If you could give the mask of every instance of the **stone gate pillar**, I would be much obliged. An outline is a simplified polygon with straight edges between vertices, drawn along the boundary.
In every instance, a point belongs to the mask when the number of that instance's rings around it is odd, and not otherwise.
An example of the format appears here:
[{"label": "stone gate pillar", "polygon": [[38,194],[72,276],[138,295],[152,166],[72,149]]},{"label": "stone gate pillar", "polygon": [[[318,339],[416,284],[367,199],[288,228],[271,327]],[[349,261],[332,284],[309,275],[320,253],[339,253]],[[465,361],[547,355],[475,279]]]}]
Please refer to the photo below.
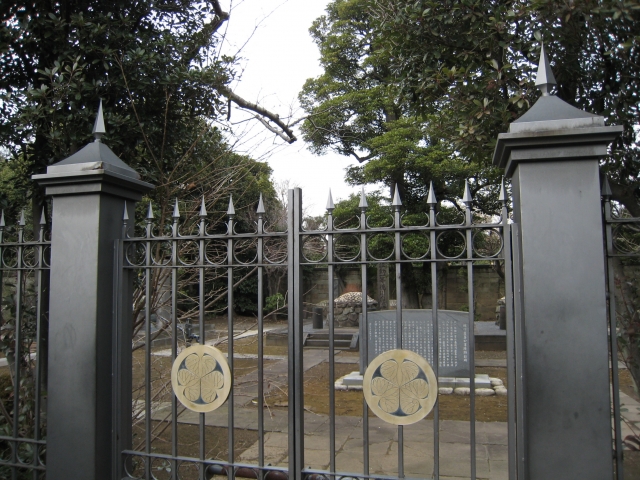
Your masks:
[{"label": "stone gate pillar", "polygon": [[[130,218],[134,217],[133,206],[153,186],[140,180],[138,174],[115,155],[100,139],[105,132],[101,105],[94,128],[95,140],[72,156],[48,167],[47,173],[32,177],[46,188],[46,194],[53,197],[49,339],[47,414],[47,479],[52,480],[67,480],[80,477],[84,480],[111,479],[113,462],[112,429],[116,426],[113,409],[112,368],[116,347],[113,343],[114,293],[114,244],[122,236],[122,219],[126,202]],[[130,336],[120,347],[127,348],[131,358]]]},{"label": "stone gate pillar", "polygon": [[599,480],[612,478],[611,428],[609,392],[608,356],[599,161],[607,152],[608,145],[622,132],[622,127],[604,125],[604,118],[581,111],[548,93],[555,80],[543,48],[536,82],[543,94],[529,111],[510,125],[509,132],[499,135],[493,160],[511,178],[514,208],[514,293],[516,333],[515,344],[516,356],[517,454],[519,478],[537,480],[577,478]]}]

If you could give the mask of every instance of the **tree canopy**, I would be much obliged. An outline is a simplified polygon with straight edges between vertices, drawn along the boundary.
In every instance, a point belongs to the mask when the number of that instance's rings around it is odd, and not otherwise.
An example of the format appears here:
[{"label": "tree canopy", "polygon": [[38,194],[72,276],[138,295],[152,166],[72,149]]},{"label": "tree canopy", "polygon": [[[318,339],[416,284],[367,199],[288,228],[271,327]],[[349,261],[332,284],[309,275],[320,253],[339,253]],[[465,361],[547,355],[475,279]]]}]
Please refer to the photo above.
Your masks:
[{"label": "tree canopy", "polygon": [[[534,83],[541,42],[544,41],[558,83],[555,94],[572,105],[605,117],[607,124],[625,125],[625,131],[602,166],[611,179],[614,198],[640,214],[637,195],[638,167],[636,137],[638,107],[640,4],[637,0],[627,2],[584,0],[568,2],[537,0],[532,2],[475,0],[398,2],[393,0],[334,0],[309,30],[320,49],[324,74],[308,81],[300,95],[308,116],[302,132],[317,154],[330,149],[342,154],[357,156],[364,164],[347,172],[352,183],[398,183],[404,198],[419,202],[425,195],[425,180],[434,180],[439,199],[456,199],[462,194],[462,179],[470,176],[472,190],[480,193],[495,186],[501,173],[490,165],[497,135],[529,108],[540,95]],[[480,195],[480,206],[488,212],[496,207]]]},{"label": "tree canopy", "polygon": [[[151,197],[166,206],[174,197],[201,193],[221,180],[225,175],[209,176],[213,168],[225,162],[230,165],[238,160],[220,132],[220,121],[224,120],[231,102],[252,110],[286,134],[287,128],[276,115],[246,101],[233,93],[229,85],[234,76],[234,58],[220,56],[218,30],[230,15],[222,10],[218,1],[172,0],[150,1],[117,0],[112,2],[81,0],[55,2],[34,1],[4,2],[0,8],[0,140],[2,156],[11,161],[0,178],[12,178],[25,195],[33,195],[41,205],[40,191],[28,180],[32,174],[42,172],[48,165],[73,153],[89,141],[99,99],[103,99],[107,132],[105,141],[114,152],[157,187]],[[227,183],[234,179],[227,168]],[[9,199],[1,195],[0,201],[7,204]]]}]

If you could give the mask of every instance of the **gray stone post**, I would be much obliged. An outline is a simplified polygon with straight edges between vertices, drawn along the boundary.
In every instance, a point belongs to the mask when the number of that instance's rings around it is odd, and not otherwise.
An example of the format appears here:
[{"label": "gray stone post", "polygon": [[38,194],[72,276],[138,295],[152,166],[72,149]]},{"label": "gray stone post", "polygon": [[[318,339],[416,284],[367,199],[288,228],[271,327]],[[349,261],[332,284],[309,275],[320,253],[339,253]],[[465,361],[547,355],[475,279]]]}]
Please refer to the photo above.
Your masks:
[{"label": "gray stone post", "polygon": [[153,186],[139,180],[139,175],[118,158],[100,139],[105,132],[101,106],[94,130],[96,140],[68,158],[48,167],[47,173],[32,177],[46,188],[46,194],[53,197],[49,339],[49,365],[47,411],[47,478],[51,480],[67,480],[80,477],[84,480],[112,479],[113,460],[112,431],[115,426],[112,368],[116,348],[127,349],[131,357],[131,339],[124,334],[123,346],[113,343],[115,240],[121,238],[125,201],[132,219],[134,203]]},{"label": "gray stone post", "polygon": [[579,110],[547,92],[556,83],[543,50],[537,80],[543,95],[527,113],[510,125],[509,132],[499,135],[493,160],[511,177],[514,208],[514,272],[516,376],[516,394],[518,478],[534,480],[562,479],[603,480],[612,478],[612,455],[605,289],[599,161],[607,152],[608,145],[621,133],[622,127],[605,127],[603,118]]}]

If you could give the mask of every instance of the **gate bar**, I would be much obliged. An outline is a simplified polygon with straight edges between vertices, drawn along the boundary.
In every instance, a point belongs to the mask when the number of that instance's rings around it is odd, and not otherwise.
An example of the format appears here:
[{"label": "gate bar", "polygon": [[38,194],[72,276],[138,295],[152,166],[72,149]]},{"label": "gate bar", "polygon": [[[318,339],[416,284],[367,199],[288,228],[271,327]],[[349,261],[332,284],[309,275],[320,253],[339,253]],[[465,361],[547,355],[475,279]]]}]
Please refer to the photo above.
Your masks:
[{"label": "gate bar", "polygon": [[611,206],[610,197],[611,193],[608,181],[605,176],[603,192],[605,223],[604,221],[606,258],[607,294],[609,316],[608,314],[611,366],[613,417],[615,444],[614,459],[615,463],[617,480],[623,480],[624,476],[623,453],[621,425],[618,365],[617,333],[616,329],[617,317],[616,310],[615,287],[614,255],[611,221]]},{"label": "gate bar", "polygon": [[471,204],[472,200],[470,195],[468,182],[465,180],[465,190],[463,201],[465,204],[465,223],[467,227],[465,234],[467,260],[466,265],[467,269],[468,291],[468,355],[470,367],[470,376],[469,380],[470,392],[470,476],[471,480],[476,480],[476,427],[475,423],[476,419],[475,412],[475,322],[474,288],[473,273],[473,260],[474,247],[473,243],[474,237],[471,227],[472,219]]}]

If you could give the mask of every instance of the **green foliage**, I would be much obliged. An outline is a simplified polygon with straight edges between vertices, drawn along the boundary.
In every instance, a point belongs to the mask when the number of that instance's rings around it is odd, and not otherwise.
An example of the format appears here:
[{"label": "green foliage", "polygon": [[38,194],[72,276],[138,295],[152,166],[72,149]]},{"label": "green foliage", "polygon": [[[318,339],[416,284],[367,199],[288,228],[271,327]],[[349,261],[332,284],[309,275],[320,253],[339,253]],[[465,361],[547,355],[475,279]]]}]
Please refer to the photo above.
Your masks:
[{"label": "green foliage", "polygon": [[[427,195],[430,181],[434,182],[438,199],[454,201],[462,195],[465,178],[473,177],[472,191],[477,192],[487,185],[495,185],[499,173],[485,162],[471,161],[457,154],[451,142],[434,133],[431,127],[436,121],[437,117],[419,116],[411,110],[411,102],[398,96],[395,76],[391,68],[392,62],[385,44],[386,39],[379,34],[378,19],[372,15],[371,0],[336,0],[327,6],[327,14],[315,21],[310,31],[320,50],[324,72],[321,76],[307,81],[300,95],[301,103],[309,116],[302,126],[303,136],[310,143],[312,151],[320,154],[330,149],[338,153],[355,157],[362,164],[348,169],[346,180],[352,184],[386,184],[393,189],[397,184],[403,203],[410,212],[429,209],[424,202]],[[479,206],[487,211],[494,211],[498,205],[483,200],[486,196],[479,195]]]},{"label": "green foliage", "polygon": [[614,178],[614,197],[638,211],[635,189],[638,179],[638,155],[635,129],[639,100],[636,94],[640,85],[640,65],[638,61],[640,33],[640,3],[636,0],[626,2],[586,0],[567,2],[552,0],[537,0],[532,2],[479,0],[398,2],[393,0],[376,0],[372,5],[376,31],[385,55],[389,58],[399,98],[408,105],[410,112],[428,120],[431,134],[450,143],[458,154],[467,161],[485,165],[490,161],[498,134],[507,130],[509,123],[523,114],[540,96],[534,85],[541,41],[544,40],[558,86],[557,96],[581,109],[604,116],[608,124],[624,125],[626,131],[616,144],[603,169]]},{"label": "green foliage", "polygon": [[[0,141],[12,161],[21,157],[25,163],[26,177],[43,171],[46,166],[71,154],[91,139],[91,130],[99,98],[104,100],[107,131],[105,141],[124,161],[139,171],[144,179],[162,187],[178,181],[185,174],[180,168],[187,158],[194,158],[196,149],[219,148],[224,142],[206,120],[215,119],[224,105],[218,92],[232,78],[231,59],[214,57],[217,40],[214,34],[221,21],[215,10],[217,2],[195,2],[190,0],[133,2],[122,0],[107,3],[88,0],[72,3],[52,3],[38,0],[30,3],[2,4],[0,32],[5,48],[0,49]],[[167,189],[161,188],[158,195],[167,195]],[[32,186],[31,193],[38,195],[40,191]]]},{"label": "green foliage", "polygon": [[266,297],[265,302],[264,309],[264,313],[270,313],[281,308],[286,304],[286,300],[284,296],[280,293],[275,293],[277,294]]},{"label": "green foliage", "polygon": [[625,125],[625,130],[603,167],[613,180],[614,198],[634,209],[634,215],[640,216],[636,193],[639,167],[636,134],[640,72],[639,51],[640,27],[640,3],[636,0],[626,2],[586,0],[563,2],[555,0],[518,1],[468,0],[460,1],[334,0],[327,6],[327,14],[315,21],[309,32],[319,46],[324,74],[307,81],[299,97],[309,116],[301,130],[316,154],[329,150],[358,158],[362,165],[349,169],[347,180],[354,184],[383,182],[393,188],[396,184],[409,211],[420,207],[430,181],[434,182],[437,199],[454,201],[462,196],[464,178],[471,178],[471,193],[484,213],[497,213],[497,184],[501,172],[490,165],[497,135],[508,130],[509,123],[521,116],[540,97],[534,82],[541,41],[544,40],[558,84],[556,95],[579,108],[604,116],[608,124]]}]

